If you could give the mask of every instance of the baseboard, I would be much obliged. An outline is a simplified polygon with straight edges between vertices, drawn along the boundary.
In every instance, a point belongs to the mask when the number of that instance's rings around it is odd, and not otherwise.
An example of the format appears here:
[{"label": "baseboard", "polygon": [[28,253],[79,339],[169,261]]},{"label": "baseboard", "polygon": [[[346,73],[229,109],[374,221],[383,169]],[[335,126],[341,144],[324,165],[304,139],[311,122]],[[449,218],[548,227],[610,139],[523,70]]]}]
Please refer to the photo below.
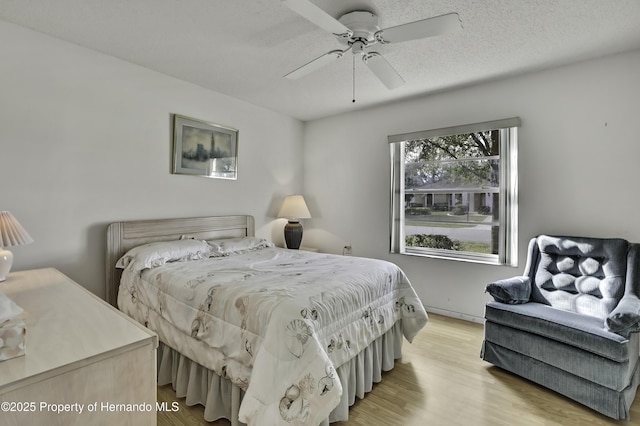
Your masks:
[{"label": "baseboard", "polygon": [[429,306],[424,306],[427,312],[463,320],[480,324],[484,324],[484,318],[452,311]]}]

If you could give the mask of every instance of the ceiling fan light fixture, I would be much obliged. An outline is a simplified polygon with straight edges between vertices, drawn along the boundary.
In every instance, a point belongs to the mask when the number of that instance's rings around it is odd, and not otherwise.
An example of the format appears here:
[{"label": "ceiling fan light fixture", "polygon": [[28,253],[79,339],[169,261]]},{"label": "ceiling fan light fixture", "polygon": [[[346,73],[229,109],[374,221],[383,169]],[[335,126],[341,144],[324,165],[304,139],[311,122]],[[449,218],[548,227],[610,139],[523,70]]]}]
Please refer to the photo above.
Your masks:
[{"label": "ceiling fan light fixture", "polygon": [[364,50],[367,46],[367,45],[366,41],[360,40],[355,40],[351,45],[352,49],[352,53],[355,55],[359,54],[363,55],[365,54]]}]

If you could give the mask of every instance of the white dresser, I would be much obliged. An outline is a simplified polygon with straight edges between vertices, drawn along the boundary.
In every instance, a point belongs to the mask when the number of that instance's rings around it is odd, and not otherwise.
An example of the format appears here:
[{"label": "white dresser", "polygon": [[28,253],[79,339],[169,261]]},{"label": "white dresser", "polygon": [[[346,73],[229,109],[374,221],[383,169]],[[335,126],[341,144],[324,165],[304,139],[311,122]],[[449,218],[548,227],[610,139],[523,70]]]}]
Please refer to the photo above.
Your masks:
[{"label": "white dresser", "polygon": [[11,273],[5,282],[0,284],[0,290],[26,311],[26,355],[0,362],[0,425],[138,425],[156,425],[156,362],[157,336],[103,301],[55,269],[50,268]]}]

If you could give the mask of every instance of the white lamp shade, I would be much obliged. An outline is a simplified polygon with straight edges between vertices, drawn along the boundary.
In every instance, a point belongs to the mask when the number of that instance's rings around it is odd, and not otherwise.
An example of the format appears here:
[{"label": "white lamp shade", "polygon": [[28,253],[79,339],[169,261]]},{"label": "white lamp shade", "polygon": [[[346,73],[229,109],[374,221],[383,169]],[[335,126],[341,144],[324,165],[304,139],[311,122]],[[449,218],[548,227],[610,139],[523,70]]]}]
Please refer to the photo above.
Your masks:
[{"label": "white lamp shade", "polygon": [[0,247],[4,247],[22,245],[31,243],[34,241],[31,237],[10,212],[6,211],[0,211]]},{"label": "white lamp shade", "polygon": [[297,219],[306,219],[311,218],[310,213],[304,199],[302,195],[288,195],[285,199],[281,208],[278,214],[278,218]]}]

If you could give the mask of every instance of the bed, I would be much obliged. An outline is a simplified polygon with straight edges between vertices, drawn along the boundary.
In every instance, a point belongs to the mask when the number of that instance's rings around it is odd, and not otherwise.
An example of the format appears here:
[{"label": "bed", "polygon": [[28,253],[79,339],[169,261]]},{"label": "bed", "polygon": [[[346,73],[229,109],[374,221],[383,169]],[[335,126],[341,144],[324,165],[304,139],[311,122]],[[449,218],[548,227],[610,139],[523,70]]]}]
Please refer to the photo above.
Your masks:
[{"label": "bed", "polygon": [[402,271],[392,263],[371,259],[282,249],[254,236],[254,219],[250,216],[232,216],[150,220],[111,223],[107,232],[107,301],[156,332],[161,343],[158,352],[158,385],[172,384],[178,397],[185,397],[188,405],[203,404],[205,421],[228,418],[233,425],[314,425],[347,420],[349,407],[381,380],[381,372],[391,370],[396,359],[400,358],[403,336],[410,342],[427,321],[427,313]]}]

